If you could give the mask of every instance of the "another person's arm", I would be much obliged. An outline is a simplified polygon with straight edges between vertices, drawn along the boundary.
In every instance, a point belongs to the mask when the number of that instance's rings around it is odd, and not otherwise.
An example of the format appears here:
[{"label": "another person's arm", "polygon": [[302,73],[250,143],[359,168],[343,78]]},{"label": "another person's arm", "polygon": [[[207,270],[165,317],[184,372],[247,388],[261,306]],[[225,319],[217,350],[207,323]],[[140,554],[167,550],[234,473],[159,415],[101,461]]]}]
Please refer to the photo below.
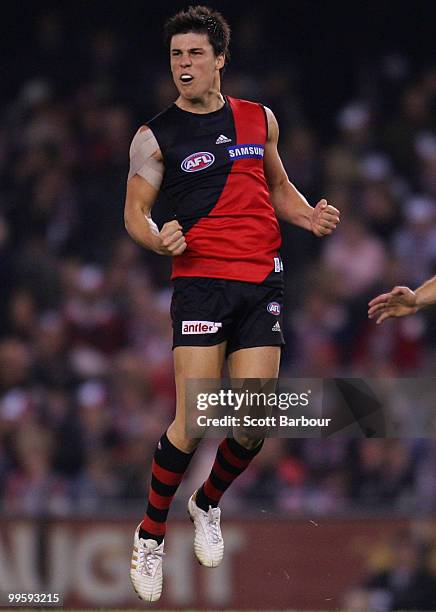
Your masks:
[{"label": "another person's arm", "polygon": [[157,197],[164,173],[163,158],[157,142],[150,129],[145,126],[138,131],[133,140],[130,150],[130,169],[128,178],[124,214],[125,227],[132,239],[143,247],[154,251],[159,254],[173,256],[180,255],[186,248],[186,243],[180,224],[175,220],[165,223],[160,231],[151,216],[151,211]]},{"label": "another person's arm", "polygon": [[279,134],[279,129],[277,121],[271,110],[266,108],[266,112],[268,124],[268,136],[265,149],[264,164],[265,175],[269,189],[271,201],[278,217],[283,220],[313,232],[317,236],[323,236],[331,234],[339,222],[340,213],[336,208],[328,204],[325,199],[320,200],[315,207],[310,206],[305,198],[289,180],[281,160],[277,149]]},{"label": "another person's arm", "polygon": [[415,313],[422,308],[436,304],[436,276],[423,283],[414,291],[407,287],[403,286],[399,286],[395,287],[389,292],[378,296],[369,302],[369,306],[368,315],[370,319],[376,318],[376,323],[379,324],[389,318],[406,316]]}]

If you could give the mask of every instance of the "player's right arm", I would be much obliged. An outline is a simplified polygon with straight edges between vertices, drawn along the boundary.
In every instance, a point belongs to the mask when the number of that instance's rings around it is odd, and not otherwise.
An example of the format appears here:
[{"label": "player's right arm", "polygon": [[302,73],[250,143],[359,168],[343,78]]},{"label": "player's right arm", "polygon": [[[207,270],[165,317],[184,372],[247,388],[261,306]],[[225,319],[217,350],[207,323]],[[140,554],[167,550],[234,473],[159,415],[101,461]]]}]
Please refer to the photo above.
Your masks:
[{"label": "player's right arm", "polygon": [[389,293],[381,294],[369,302],[369,306],[368,315],[370,319],[375,318],[378,325],[388,318],[406,316],[415,313],[422,308],[436,304],[436,276],[423,283],[414,291],[407,287],[401,286],[394,287]]},{"label": "player's right arm", "polygon": [[276,118],[270,109],[265,106],[265,111],[267,120],[268,134],[265,146],[264,163],[264,171],[269,190],[271,202],[278,217],[283,220],[313,232],[318,237],[329,235],[336,229],[341,213],[334,207],[327,203],[325,199],[320,200],[315,207],[310,206],[306,199],[289,180],[278,152],[279,127]]},{"label": "player's right arm", "polygon": [[130,167],[127,185],[124,214],[125,227],[132,239],[143,247],[163,255],[176,256],[181,254],[186,248],[186,243],[180,224],[175,220],[165,223],[160,231],[151,216],[151,210],[156,200],[163,177],[164,171],[163,158],[158,144],[151,130],[144,126],[139,129],[132,142],[130,149]]}]

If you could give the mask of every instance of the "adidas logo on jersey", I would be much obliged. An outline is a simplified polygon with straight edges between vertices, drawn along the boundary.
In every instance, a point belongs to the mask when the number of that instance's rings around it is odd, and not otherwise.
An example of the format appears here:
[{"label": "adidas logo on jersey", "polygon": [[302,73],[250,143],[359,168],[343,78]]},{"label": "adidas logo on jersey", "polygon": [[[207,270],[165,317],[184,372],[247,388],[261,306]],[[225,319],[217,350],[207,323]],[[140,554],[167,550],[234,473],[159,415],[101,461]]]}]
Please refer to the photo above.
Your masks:
[{"label": "adidas logo on jersey", "polygon": [[222,134],[217,138],[215,144],[222,144],[226,143],[231,142],[231,139]]},{"label": "adidas logo on jersey", "polygon": [[281,330],[279,322],[277,321],[272,328],[272,331],[275,332],[280,332]]}]

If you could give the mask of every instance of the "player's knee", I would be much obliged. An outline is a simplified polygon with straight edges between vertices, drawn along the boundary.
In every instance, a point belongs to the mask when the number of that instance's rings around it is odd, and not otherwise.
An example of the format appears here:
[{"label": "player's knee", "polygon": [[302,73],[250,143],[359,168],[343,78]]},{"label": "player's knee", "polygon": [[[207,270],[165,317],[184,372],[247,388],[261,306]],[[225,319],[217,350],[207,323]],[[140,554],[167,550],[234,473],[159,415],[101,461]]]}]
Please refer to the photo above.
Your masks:
[{"label": "player's knee", "polygon": [[167,435],[171,443],[175,446],[180,450],[187,453],[193,452],[197,447],[201,440],[191,438],[186,435],[185,428],[185,424],[180,425],[177,421],[173,421],[173,423],[168,427]]},{"label": "player's knee", "polygon": [[248,450],[253,450],[262,444],[264,438],[259,438],[259,436],[253,433],[241,431],[237,432],[234,432],[234,439],[242,446]]}]

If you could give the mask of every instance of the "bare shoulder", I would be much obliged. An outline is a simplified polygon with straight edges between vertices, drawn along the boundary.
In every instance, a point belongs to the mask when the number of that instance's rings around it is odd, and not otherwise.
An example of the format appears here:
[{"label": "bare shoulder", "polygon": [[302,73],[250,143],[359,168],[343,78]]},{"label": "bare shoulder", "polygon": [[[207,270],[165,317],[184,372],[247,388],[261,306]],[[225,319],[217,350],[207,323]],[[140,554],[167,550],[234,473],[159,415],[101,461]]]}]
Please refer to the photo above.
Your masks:
[{"label": "bare shoulder", "polygon": [[272,110],[269,107],[265,106],[264,107],[267,119],[268,127],[268,142],[277,142],[279,133],[279,128],[277,120]]}]

